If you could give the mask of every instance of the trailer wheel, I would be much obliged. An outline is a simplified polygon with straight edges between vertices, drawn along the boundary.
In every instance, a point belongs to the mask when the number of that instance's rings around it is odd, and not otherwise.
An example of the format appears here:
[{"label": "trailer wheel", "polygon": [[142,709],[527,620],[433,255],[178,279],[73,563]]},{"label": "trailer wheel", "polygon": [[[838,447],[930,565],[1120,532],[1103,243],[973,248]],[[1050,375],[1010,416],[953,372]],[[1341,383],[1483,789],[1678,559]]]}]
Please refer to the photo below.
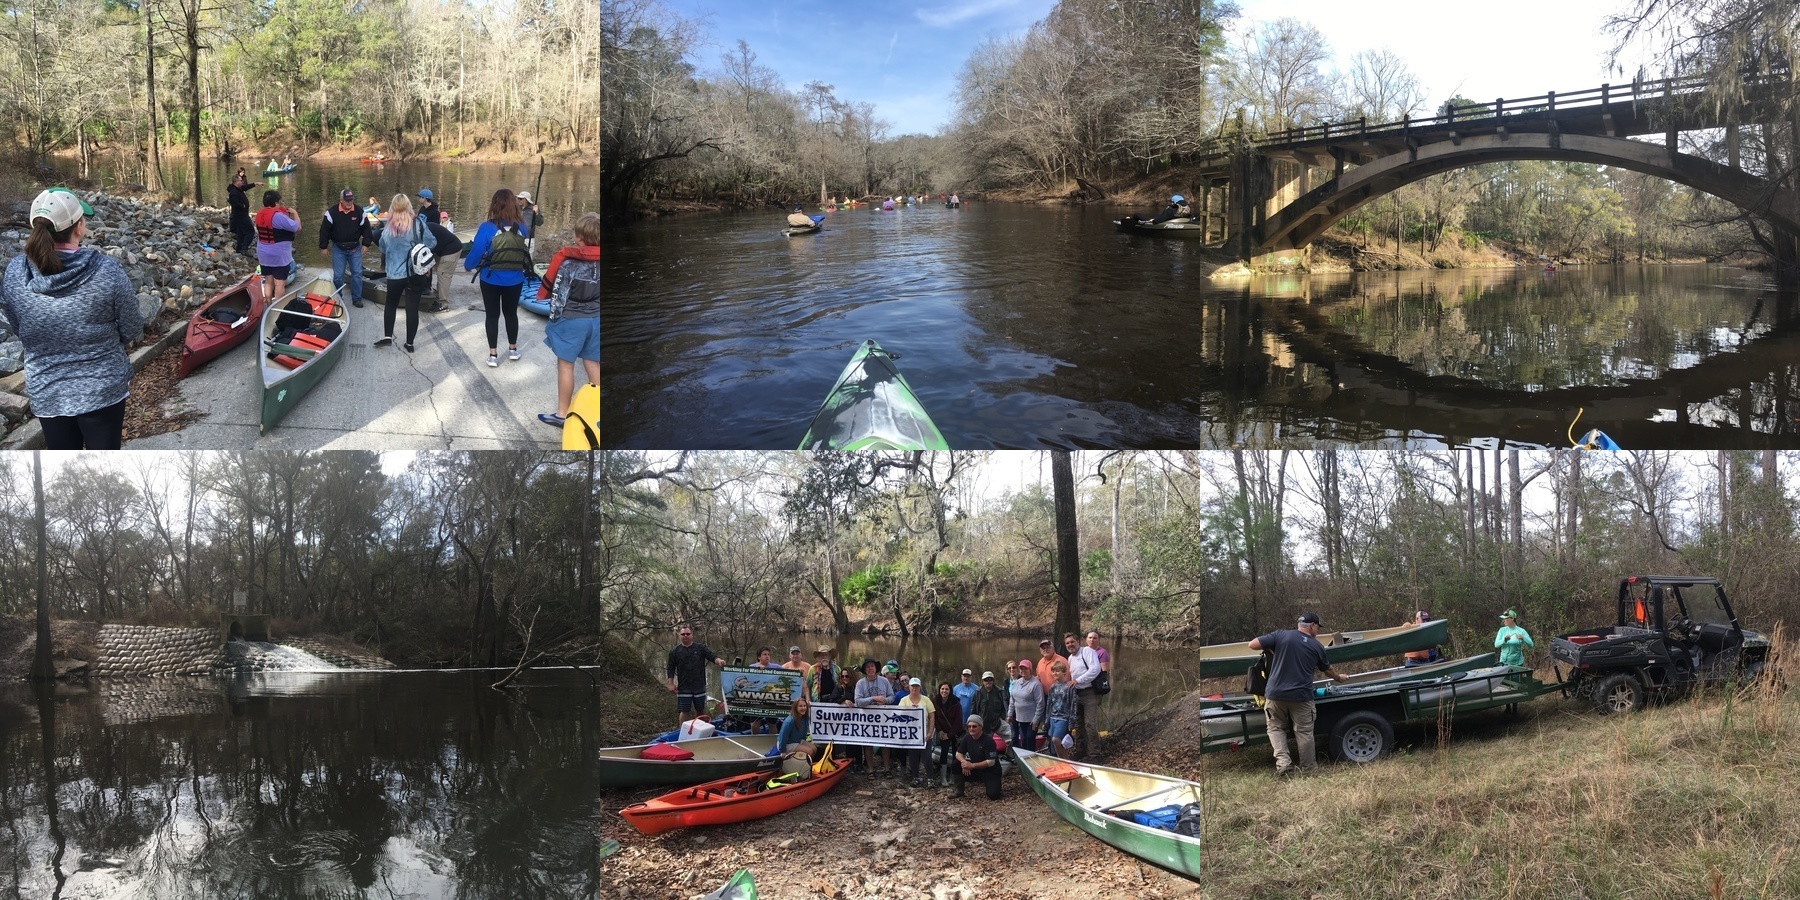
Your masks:
[{"label": "trailer wheel", "polygon": [[1598,712],[1603,715],[1634,712],[1641,707],[1644,699],[1644,691],[1637,679],[1629,674],[1615,674],[1603,678],[1595,687],[1593,694]]},{"label": "trailer wheel", "polygon": [[1331,749],[1334,756],[1340,760],[1360,764],[1372,762],[1384,755],[1394,744],[1393,728],[1386,718],[1375,712],[1363,710],[1350,713],[1336,723],[1331,732]]}]

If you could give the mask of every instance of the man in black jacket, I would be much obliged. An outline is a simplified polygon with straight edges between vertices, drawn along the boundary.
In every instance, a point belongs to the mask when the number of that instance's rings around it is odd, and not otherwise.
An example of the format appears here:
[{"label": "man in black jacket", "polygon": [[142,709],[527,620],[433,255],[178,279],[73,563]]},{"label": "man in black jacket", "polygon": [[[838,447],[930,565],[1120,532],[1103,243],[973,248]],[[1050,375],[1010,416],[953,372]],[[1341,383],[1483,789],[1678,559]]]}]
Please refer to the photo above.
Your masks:
[{"label": "man in black jacket", "polygon": [[228,203],[231,210],[229,224],[235,239],[235,252],[247,256],[251,255],[256,236],[254,225],[250,215],[250,201],[246,192],[249,182],[243,168],[239,168],[228,186]]},{"label": "man in black jacket", "polygon": [[427,226],[435,238],[436,243],[433,251],[439,261],[436,267],[436,288],[422,299],[434,301],[423,312],[440,312],[448,309],[448,296],[452,274],[456,267],[445,262],[445,258],[457,256],[463,252],[463,242],[444,226],[427,217]]},{"label": "man in black jacket", "polygon": [[321,251],[329,250],[332,263],[334,288],[341,288],[348,282],[351,286],[351,298],[355,307],[362,307],[363,270],[362,265],[363,247],[374,245],[375,239],[372,230],[362,209],[356,205],[354,192],[348,187],[341,192],[339,205],[325,210],[319,234],[319,247]]}]

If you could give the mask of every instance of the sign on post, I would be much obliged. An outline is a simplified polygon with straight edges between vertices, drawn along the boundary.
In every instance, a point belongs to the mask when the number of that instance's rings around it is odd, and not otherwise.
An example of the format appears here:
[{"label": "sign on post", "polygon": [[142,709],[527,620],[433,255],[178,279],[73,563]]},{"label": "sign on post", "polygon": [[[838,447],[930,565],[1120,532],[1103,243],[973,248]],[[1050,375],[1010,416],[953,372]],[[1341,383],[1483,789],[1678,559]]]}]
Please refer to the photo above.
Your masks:
[{"label": "sign on post", "polygon": [[887,706],[862,708],[820,704],[811,707],[810,732],[814,743],[836,742],[843,744],[918,749],[926,746],[929,734],[926,710],[922,707],[897,707]]},{"label": "sign on post", "polygon": [[794,697],[801,696],[803,672],[795,670],[746,666],[726,666],[722,668],[721,683],[725,701],[731,713],[742,716],[779,718],[788,715]]}]

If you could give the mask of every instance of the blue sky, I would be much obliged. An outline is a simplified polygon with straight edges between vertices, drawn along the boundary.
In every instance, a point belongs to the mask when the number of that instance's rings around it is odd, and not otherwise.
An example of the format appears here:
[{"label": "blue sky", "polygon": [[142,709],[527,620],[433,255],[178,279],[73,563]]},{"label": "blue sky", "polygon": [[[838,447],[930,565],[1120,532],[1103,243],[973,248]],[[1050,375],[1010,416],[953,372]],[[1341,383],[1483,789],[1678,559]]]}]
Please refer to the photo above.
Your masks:
[{"label": "blue sky", "polygon": [[[793,90],[815,80],[833,84],[840,101],[874,103],[878,116],[894,125],[892,133],[936,133],[953,116],[956,79],[972,49],[985,37],[1019,35],[1054,8],[1054,0],[797,0],[769,3],[740,0],[663,0],[669,11],[701,23],[702,42],[691,56],[702,72],[717,72],[721,58],[740,39]],[[1358,51],[1387,47],[1405,59],[1426,88],[1430,107],[1457,93],[1474,100],[1540,95],[1549,90],[1567,91],[1630,80],[1630,74],[1607,73],[1603,61],[1610,42],[1600,29],[1605,14],[1624,0],[1509,0],[1503,5],[1445,3],[1440,0],[1365,0],[1354,4],[1321,0],[1242,0],[1239,28],[1286,16],[1312,23],[1324,33],[1342,67]]]}]

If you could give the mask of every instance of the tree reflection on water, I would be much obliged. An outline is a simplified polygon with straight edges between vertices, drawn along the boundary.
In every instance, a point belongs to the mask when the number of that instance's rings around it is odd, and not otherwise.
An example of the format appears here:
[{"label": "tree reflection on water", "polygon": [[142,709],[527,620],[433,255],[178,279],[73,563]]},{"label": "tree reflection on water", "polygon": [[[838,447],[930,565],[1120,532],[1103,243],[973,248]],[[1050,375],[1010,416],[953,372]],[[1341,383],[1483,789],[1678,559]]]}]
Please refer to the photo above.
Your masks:
[{"label": "tree reflection on water", "polygon": [[594,778],[597,700],[589,682],[577,673],[540,670],[529,675],[517,696],[489,690],[493,672],[346,674],[295,689],[290,676],[268,675],[234,679],[155,679],[58,686],[54,696],[18,685],[0,692],[0,897],[289,898],[381,896],[587,898],[596,891],[598,791]]}]

